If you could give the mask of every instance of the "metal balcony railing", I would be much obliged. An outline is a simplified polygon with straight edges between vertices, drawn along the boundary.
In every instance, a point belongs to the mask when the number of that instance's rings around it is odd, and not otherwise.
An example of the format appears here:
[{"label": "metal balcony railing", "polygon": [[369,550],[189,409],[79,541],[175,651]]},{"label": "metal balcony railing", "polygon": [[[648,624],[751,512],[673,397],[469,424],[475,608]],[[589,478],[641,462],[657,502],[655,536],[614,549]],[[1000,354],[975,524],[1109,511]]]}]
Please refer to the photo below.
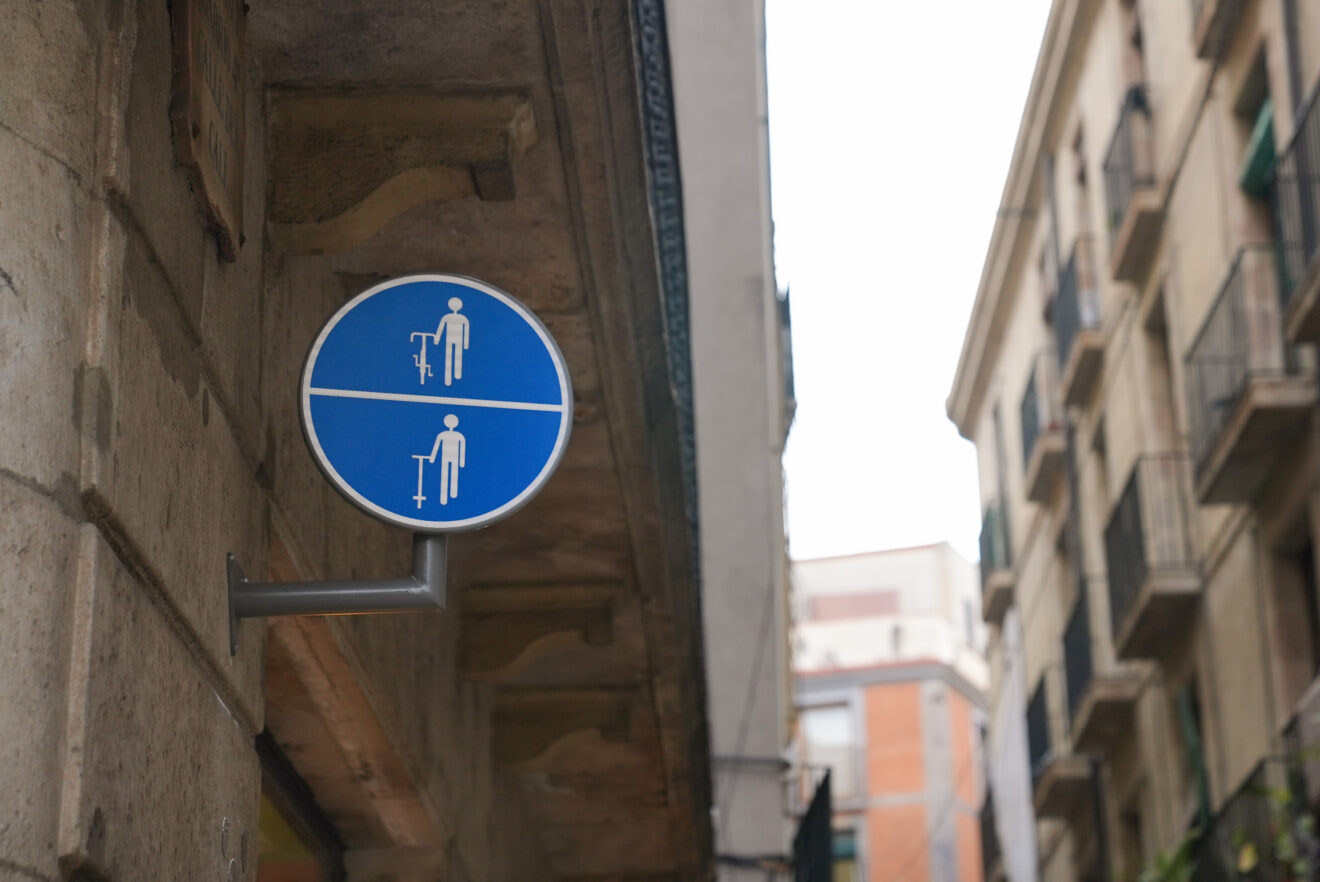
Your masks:
[{"label": "metal balcony railing", "polygon": [[1133,193],[1140,189],[1154,187],[1155,181],[1151,136],[1150,109],[1145,84],[1138,84],[1130,87],[1124,98],[1119,117],[1103,166],[1107,204],[1109,233],[1112,241],[1123,224]]},{"label": "metal balcony railing", "polygon": [[1093,656],[1086,585],[1084,579],[1079,586],[1079,596],[1066,625],[1063,636],[1064,666],[1069,719],[1073,720],[1078,706],[1093,678]]},{"label": "metal balcony railing", "polygon": [[995,871],[1001,860],[1001,851],[998,837],[993,796],[988,789],[980,813],[980,826],[983,873],[983,879],[988,881],[993,878]]},{"label": "metal balcony railing", "polygon": [[793,882],[830,882],[833,872],[833,837],[832,828],[833,806],[831,795],[831,778],[828,771],[819,782],[805,812],[801,818],[793,842]]},{"label": "metal balcony railing", "polygon": [[1285,305],[1291,301],[1320,249],[1320,87],[1316,87],[1301,117],[1295,134],[1276,165],[1273,198],[1278,240],[1281,295]]},{"label": "metal balcony railing", "polygon": [[1250,245],[1239,250],[1204,323],[1186,357],[1192,453],[1197,467],[1201,468],[1251,379],[1260,376],[1275,376],[1290,372],[1291,352],[1285,341],[1278,291],[1276,251],[1270,245]]},{"label": "metal balcony railing", "polygon": [[1047,695],[1047,677],[1042,675],[1028,703],[1026,717],[1029,755],[1029,759],[1033,783],[1038,779],[1053,756],[1051,742]]},{"label": "metal balcony railing", "polygon": [[980,535],[980,566],[983,586],[988,582],[991,574],[996,571],[1011,568],[1011,548],[1009,539],[1007,514],[1001,501],[995,499],[986,507],[983,517],[983,526]]},{"label": "metal balcony railing", "polygon": [[1187,570],[1195,566],[1190,538],[1190,517],[1185,474],[1187,468],[1185,458],[1177,454],[1161,454],[1142,457],[1134,467],[1105,530],[1104,535],[1111,617],[1114,633],[1118,633],[1148,577],[1163,570]]},{"label": "metal balcony railing", "polygon": [[1078,238],[1067,263],[1060,274],[1055,308],[1053,313],[1058,359],[1061,370],[1067,365],[1077,333],[1100,327],[1101,321],[1099,292],[1096,280],[1093,237],[1087,235]]},{"label": "metal balcony railing", "polygon": [[1037,439],[1042,432],[1053,430],[1060,425],[1057,395],[1056,365],[1048,352],[1042,352],[1037,354],[1029,380],[1020,403],[1020,420],[1024,467],[1029,466]]},{"label": "metal balcony railing", "polygon": [[1298,862],[1312,860],[1309,853],[1315,846],[1315,837],[1302,800],[1297,766],[1285,758],[1268,758],[1260,762],[1244,784],[1220,809],[1205,827],[1195,849],[1197,882],[1236,882],[1241,879],[1264,880],[1271,882],[1313,877],[1314,868],[1302,869]]}]

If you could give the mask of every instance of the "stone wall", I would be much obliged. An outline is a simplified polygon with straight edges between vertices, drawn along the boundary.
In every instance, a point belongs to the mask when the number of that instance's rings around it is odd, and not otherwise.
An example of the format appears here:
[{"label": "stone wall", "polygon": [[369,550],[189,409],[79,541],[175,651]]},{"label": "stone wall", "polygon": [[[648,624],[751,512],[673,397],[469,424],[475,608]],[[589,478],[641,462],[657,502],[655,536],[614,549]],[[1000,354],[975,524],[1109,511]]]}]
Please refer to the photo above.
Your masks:
[{"label": "stone wall", "polygon": [[[170,140],[171,60],[169,11],[165,1],[4,2],[0,42],[0,397],[0,562],[7,573],[0,599],[0,879],[251,879],[255,875],[260,768],[252,742],[264,725],[264,622],[244,622],[238,655],[230,657],[223,556],[232,550],[253,577],[264,574],[272,536],[278,534],[304,577],[390,575],[408,565],[407,536],[371,524],[329,490],[306,454],[293,409],[297,369],[315,328],[348,294],[346,283],[264,250],[265,163],[262,71],[247,63],[244,245],[235,263],[222,262]],[[380,618],[346,623],[335,632],[428,814],[433,845],[448,850],[455,879],[536,879],[540,847],[531,843],[516,786],[494,773],[488,756],[489,698],[455,674],[455,622],[444,617]]]}]

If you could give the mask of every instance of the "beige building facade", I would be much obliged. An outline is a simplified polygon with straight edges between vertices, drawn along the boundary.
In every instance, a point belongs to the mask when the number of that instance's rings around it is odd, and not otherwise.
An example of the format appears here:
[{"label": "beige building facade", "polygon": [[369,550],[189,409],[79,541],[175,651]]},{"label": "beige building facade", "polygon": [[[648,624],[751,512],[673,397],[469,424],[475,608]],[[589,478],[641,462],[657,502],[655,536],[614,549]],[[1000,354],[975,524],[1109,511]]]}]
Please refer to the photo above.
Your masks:
[{"label": "beige building facade", "polygon": [[[985,619],[991,624],[991,741],[1012,717],[1025,722],[1028,761],[996,795],[1032,802],[1034,836],[1005,823],[993,824],[1010,879],[1128,879],[1161,861],[1194,861],[1198,879],[1233,878],[1233,866],[1248,866],[1262,878],[1297,878],[1272,830],[1298,831],[1315,795],[1307,777],[1306,748],[1314,743],[1320,637],[1314,550],[1320,527],[1320,450],[1315,419],[1320,171],[1320,6],[1303,0],[1056,0],[1051,11],[947,411],[977,448],[984,517],[981,548]],[[1287,844],[1310,849],[1306,834],[1291,832]],[[1265,800],[1259,784],[1288,798]]]},{"label": "beige building facade", "polygon": [[[714,880],[724,852],[783,859],[789,840],[782,790],[743,780],[731,823],[717,829],[712,743],[738,742],[743,711],[726,697],[755,687],[753,751],[779,754],[788,713],[780,455],[786,426],[782,316],[770,265],[759,18],[742,3],[389,0],[375,3],[214,0],[7,0],[0,3],[0,624],[0,880],[149,880],[474,882]],[[564,354],[574,393],[572,436],[558,470],[530,504],[499,524],[450,537],[444,609],[423,614],[247,618],[231,633],[225,555],[230,552],[255,581],[390,579],[407,575],[413,537],[365,516],[331,488],[310,458],[298,420],[302,361],[322,324],[354,295],[389,277],[430,272],[467,274],[511,293],[543,320]],[[699,183],[722,178],[751,198],[717,221],[728,248],[706,240],[710,198],[686,191],[684,169]],[[697,410],[723,415],[715,428],[745,442],[734,481],[719,436],[698,430]],[[761,676],[716,649],[766,635]],[[771,613],[768,624],[734,613],[752,592]]]}]

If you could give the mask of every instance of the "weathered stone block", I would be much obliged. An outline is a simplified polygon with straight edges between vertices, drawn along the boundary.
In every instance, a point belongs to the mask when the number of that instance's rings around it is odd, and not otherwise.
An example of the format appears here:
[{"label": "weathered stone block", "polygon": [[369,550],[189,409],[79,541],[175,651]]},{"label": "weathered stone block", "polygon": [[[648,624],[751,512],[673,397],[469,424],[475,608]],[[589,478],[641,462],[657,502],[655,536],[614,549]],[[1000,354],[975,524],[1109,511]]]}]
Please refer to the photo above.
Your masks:
[{"label": "weathered stone block", "polygon": [[90,878],[246,880],[255,877],[260,774],[252,729],[232,712],[222,687],[178,625],[153,601],[152,590],[131,576],[104,541],[97,537],[86,545],[85,581],[79,596],[90,606],[75,628],[64,804],[59,839],[61,869],[68,875],[83,870]]},{"label": "weathered stone block", "polygon": [[170,280],[173,294],[178,298],[194,335],[198,333],[202,309],[203,267],[208,259],[215,260],[216,250],[213,237],[205,231],[203,218],[183,167],[178,164],[172,143],[169,112],[172,90],[171,40],[168,5],[163,3],[137,3],[137,40],[132,65],[125,136],[129,152],[127,192],[121,193],[128,226],[141,231],[152,253]]},{"label": "weathered stone block", "polygon": [[124,261],[122,309],[111,320],[111,336],[119,349],[108,379],[114,401],[114,418],[108,446],[88,474],[91,514],[146,574],[196,635],[218,670],[227,671],[249,717],[260,720],[261,629],[248,629],[239,657],[230,659],[224,558],[232,550],[252,573],[261,573],[267,551],[264,502],[251,464],[243,458],[232,427],[214,400],[214,392],[202,372],[199,354],[167,282],[137,236],[129,234]]},{"label": "weathered stone block", "polygon": [[0,401],[4,401],[4,418],[0,420],[0,470],[24,476],[49,488],[72,482],[69,475],[76,473],[79,445],[75,424],[83,422],[78,397],[94,392],[102,378],[79,371],[84,326],[87,242],[87,200],[66,168],[0,128],[0,223],[5,235],[0,238]]},{"label": "weathered stone block", "polygon": [[[5,87],[0,102],[0,122],[38,149],[54,157],[86,181],[92,175],[96,92],[91,86],[96,80],[96,37],[106,25],[99,4],[78,3],[73,0],[38,3],[20,2],[3,4],[5,28],[0,28],[0,75]],[[2,178],[13,179],[17,171],[5,166]],[[8,151],[0,151],[1,156],[13,155]],[[104,4],[113,8],[121,4]]]},{"label": "weathered stone block", "polygon": [[[304,565],[318,569],[326,565],[326,509],[334,493],[314,464],[301,433],[298,411],[298,385],[303,361],[319,327],[345,299],[342,285],[334,275],[304,259],[287,259],[267,269],[262,315],[261,392],[267,421],[266,440],[262,456],[263,480],[267,481],[291,551]],[[310,571],[308,578],[323,574]]]},{"label": "weathered stone block", "polygon": [[0,788],[0,878],[8,865],[56,878],[55,836],[59,811],[59,783],[63,756],[60,751],[69,642],[69,619],[76,554],[78,525],[55,501],[7,476],[0,479],[0,560],[5,561],[6,573],[0,589],[0,620],[9,624],[0,631]]},{"label": "weathered stone block", "polygon": [[[232,415],[245,453],[254,462],[262,457],[265,440],[265,426],[261,393],[261,340],[263,336],[263,280],[265,263],[260,234],[264,221],[266,182],[262,103],[254,98],[246,103],[247,133],[243,198],[245,234],[254,240],[250,246],[242,246],[234,263],[218,260],[214,252],[208,252],[204,269],[200,332],[206,360],[213,372],[217,392]],[[250,68],[248,88],[249,96],[260,96],[262,84]]]}]

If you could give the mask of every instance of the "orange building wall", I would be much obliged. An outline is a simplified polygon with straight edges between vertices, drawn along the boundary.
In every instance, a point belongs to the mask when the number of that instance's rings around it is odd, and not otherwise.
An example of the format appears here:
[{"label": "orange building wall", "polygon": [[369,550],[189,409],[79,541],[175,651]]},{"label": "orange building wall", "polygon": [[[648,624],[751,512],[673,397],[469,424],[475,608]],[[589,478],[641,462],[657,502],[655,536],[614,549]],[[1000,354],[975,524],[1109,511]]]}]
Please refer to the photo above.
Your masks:
[{"label": "orange building wall", "polygon": [[868,813],[867,823],[869,851],[868,856],[869,882],[925,882],[930,879],[929,851],[926,833],[926,811],[923,801],[905,805],[871,809]]},{"label": "orange building wall", "polygon": [[[882,796],[899,804],[869,807],[865,826],[868,882],[927,882],[930,878],[930,846],[925,797],[926,782],[920,682],[873,684],[864,689],[867,794],[872,798]],[[982,882],[977,801],[980,783],[970,701],[954,689],[945,689],[946,705],[949,711],[956,804],[951,806],[944,823],[954,829],[957,845],[957,873],[959,882]]]},{"label": "orange building wall", "polygon": [[867,793],[872,794],[921,793],[925,787],[925,781],[919,683],[874,684],[865,689]]}]

